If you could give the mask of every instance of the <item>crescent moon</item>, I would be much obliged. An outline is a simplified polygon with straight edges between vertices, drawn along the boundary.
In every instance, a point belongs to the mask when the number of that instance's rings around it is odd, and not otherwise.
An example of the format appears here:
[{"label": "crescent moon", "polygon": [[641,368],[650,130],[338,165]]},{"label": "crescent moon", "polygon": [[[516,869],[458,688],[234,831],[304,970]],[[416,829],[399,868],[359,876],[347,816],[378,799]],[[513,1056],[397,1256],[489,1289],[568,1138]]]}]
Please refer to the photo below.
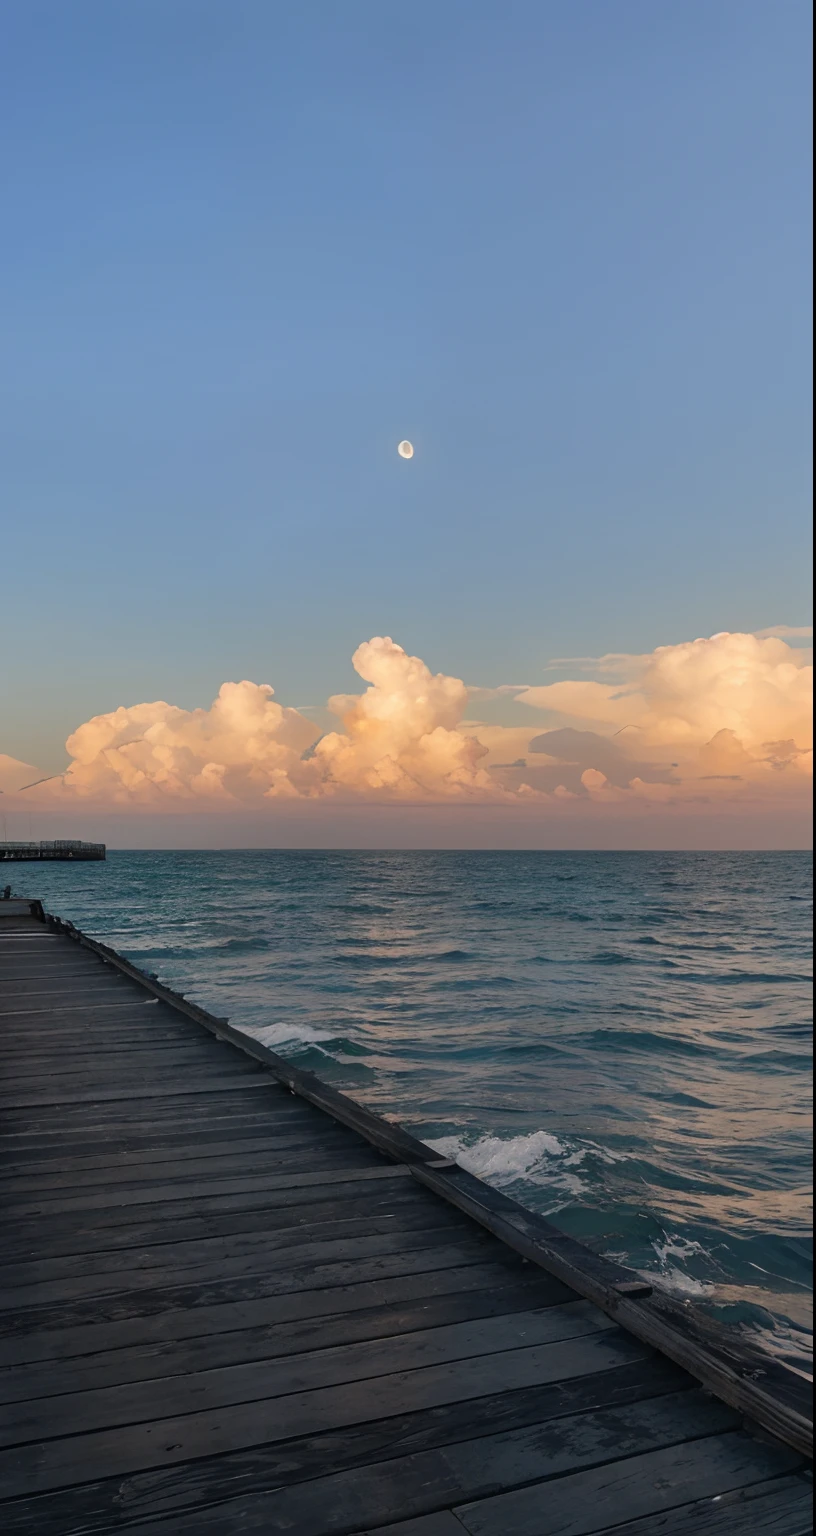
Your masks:
[{"label": "crescent moon", "polygon": [[414,451],[413,445],[407,440],[403,440],[398,445],[397,451],[402,458],[409,459],[413,457]]}]

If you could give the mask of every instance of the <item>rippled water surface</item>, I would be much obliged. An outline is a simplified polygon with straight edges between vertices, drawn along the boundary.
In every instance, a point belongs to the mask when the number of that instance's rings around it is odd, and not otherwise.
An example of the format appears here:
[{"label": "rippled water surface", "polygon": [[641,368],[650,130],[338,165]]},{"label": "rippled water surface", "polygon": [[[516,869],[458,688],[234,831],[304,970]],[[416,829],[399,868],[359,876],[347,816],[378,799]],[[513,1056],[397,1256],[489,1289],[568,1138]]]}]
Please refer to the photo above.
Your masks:
[{"label": "rippled water surface", "polygon": [[105,864],[17,867],[14,883],[193,997],[416,1132],[593,1246],[661,1276],[663,1283],[761,1336],[764,1346],[807,1369],[811,1342],[810,1066],[810,863],[806,854],[240,852],[112,853]]}]

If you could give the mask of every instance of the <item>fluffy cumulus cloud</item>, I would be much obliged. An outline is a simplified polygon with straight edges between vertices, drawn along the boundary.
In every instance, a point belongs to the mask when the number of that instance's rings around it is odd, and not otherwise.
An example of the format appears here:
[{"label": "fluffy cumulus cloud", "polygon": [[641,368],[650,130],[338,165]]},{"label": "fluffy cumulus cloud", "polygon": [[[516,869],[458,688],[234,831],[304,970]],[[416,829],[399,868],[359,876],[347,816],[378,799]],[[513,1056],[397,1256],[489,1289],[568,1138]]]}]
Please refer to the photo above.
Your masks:
[{"label": "fluffy cumulus cloud", "polygon": [[767,743],[786,738],[810,745],[812,672],[808,653],[795,650],[780,637],[722,633],[706,639],[659,648],[649,656],[612,658],[629,677],[620,685],[590,681],[568,681],[526,689],[519,696],[524,703],[597,725],[619,729],[634,727],[650,745],[701,746],[723,730],[728,730],[750,751],[761,750]]},{"label": "fluffy cumulus cloud", "polygon": [[[811,767],[812,672],[808,654],[777,631],[758,635],[725,634],[659,649],[643,657],[605,657],[594,663],[595,676],[512,690],[515,724],[486,724],[468,717],[496,690],[469,688],[461,679],[437,673],[386,636],[361,644],[352,660],[365,689],[328,700],[338,727],[323,734],[299,711],[278,705],[269,684],[225,683],[210,708],[187,710],[162,702],[132,705],[88,720],[67,741],[72,764],[64,775],[30,793],[138,805],[229,805],[323,798],[407,802],[480,802],[548,808],[555,814],[573,815],[575,807],[648,806],[791,797]],[[519,702],[530,709],[530,725],[519,724]]]},{"label": "fluffy cumulus cloud", "polygon": [[[708,638],[660,648],[647,656],[602,658],[597,664],[599,672],[618,671],[618,682],[579,679],[526,689],[517,696],[521,702],[602,737],[616,753],[649,760],[652,766],[669,765],[677,783],[749,783],[778,790],[777,775],[796,776],[812,772],[812,666],[809,651],[792,647],[778,634],[721,633]],[[640,774],[633,773],[629,782],[636,792],[646,792]],[[584,784],[590,794],[599,793],[598,786]]]},{"label": "fluffy cumulus cloud", "polygon": [[245,681],[223,684],[211,708],[188,711],[162,702],[139,704],[92,718],[69,736],[66,747],[73,760],[62,782],[65,789],[80,796],[156,802],[169,796],[227,800],[281,793],[296,793],[289,776],[316,735],[313,726],[296,710],[283,708],[274,701],[272,687]]},{"label": "fluffy cumulus cloud", "polygon": [[461,680],[441,674],[433,675],[422,660],[410,656],[388,637],[375,638],[359,647],[352,658],[356,672],[371,686],[360,696],[334,696],[328,706],[343,720],[343,732],[330,732],[316,746],[315,757],[324,787],[342,787],[364,793],[379,792],[406,798],[449,796],[495,795],[499,786],[481,764],[488,751],[475,736],[467,733],[461,725],[468,703],[468,690]]}]

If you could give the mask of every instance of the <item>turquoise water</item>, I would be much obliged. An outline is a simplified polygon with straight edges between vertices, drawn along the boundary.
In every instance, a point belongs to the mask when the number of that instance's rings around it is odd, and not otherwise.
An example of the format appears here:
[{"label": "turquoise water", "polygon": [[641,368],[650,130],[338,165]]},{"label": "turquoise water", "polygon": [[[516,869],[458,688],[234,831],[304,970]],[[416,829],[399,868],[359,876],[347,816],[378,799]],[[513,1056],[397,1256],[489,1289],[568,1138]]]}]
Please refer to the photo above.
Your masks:
[{"label": "turquoise water", "polygon": [[810,1066],[810,858],[800,853],[681,854],[240,851],[113,853],[105,864],[17,867],[13,883],[213,1010],[422,1136],[595,1247],[657,1276],[673,1291],[707,1306],[800,1368],[809,1369],[811,1339]]}]

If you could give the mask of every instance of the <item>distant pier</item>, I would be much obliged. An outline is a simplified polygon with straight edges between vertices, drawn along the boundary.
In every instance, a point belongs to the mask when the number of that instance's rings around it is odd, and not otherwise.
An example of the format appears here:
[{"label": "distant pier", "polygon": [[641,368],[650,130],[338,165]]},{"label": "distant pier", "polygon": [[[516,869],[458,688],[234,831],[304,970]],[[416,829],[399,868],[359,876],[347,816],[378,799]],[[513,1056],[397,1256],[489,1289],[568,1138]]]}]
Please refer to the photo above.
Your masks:
[{"label": "distant pier", "polygon": [[102,843],[88,843],[77,840],[55,840],[57,841],[0,842],[0,861],[88,860],[106,860],[106,845]]}]

